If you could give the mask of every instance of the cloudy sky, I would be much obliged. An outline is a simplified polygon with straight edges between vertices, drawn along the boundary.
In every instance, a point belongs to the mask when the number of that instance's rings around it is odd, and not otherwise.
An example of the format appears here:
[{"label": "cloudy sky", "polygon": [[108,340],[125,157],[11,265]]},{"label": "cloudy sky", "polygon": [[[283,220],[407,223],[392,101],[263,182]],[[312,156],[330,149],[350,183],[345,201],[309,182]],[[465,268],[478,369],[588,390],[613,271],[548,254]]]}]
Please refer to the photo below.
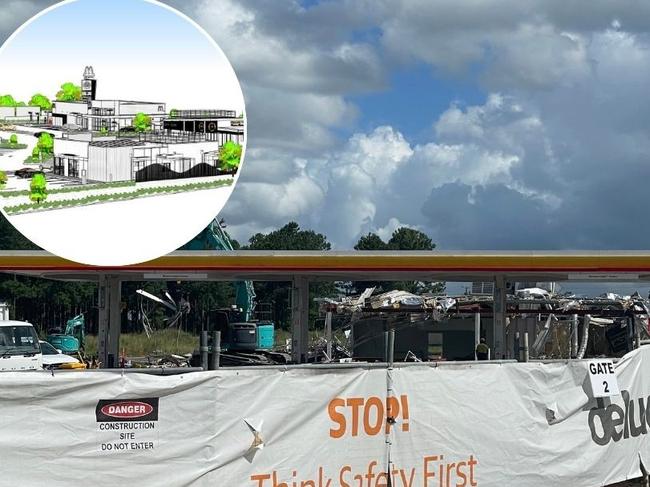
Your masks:
[{"label": "cloudy sky", "polygon": [[[649,203],[650,197],[650,3],[646,0],[358,0],[168,0],[206,29],[223,49],[239,76],[247,103],[249,146],[241,180],[222,213],[236,237],[245,241],[253,232],[270,230],[292,220],[326,234],[337,249],[350,249],[361,234],[373,231],[386,238],[400,224],[424,230],[443,249],[650,249]],[[4,0],[0,14],[0,40],[4,40],[20,23],[53,1]]]}]

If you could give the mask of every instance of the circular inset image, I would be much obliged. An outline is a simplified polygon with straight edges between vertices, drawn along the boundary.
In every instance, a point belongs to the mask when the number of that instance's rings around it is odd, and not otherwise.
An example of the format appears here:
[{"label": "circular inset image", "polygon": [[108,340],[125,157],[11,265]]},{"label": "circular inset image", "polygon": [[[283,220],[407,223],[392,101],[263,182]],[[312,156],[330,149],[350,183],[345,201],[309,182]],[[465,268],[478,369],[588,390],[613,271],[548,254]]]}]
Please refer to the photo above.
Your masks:
[{"label": "circular inset image", "polygon": [[244,155],[246,136],[245,107],[241,87],[227,58],[211,37],[189,18],[170,7],[152,0],[69,0],[45,10],[21,26],[0,49],[0,208],[9,221],[25,236],[44,249],[65,258],[86,264],[105,266],[128,265],[153,259],[179,248],[204,229],[225,204],[236,183]]}]

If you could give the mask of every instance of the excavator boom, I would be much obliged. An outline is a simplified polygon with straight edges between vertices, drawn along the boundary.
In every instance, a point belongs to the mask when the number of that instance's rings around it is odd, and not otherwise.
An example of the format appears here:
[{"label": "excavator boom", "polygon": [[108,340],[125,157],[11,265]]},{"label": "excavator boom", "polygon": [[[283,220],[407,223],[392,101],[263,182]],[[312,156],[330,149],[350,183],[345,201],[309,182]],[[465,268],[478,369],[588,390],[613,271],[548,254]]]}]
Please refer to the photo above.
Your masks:
[{"label": "excavator boom", "polygon": [[[218,220],[214,219],[212,223],[198,235],[184,246],[182,250],[221,250],[230,251],[234,250],[231,241]],[[252,281],[235,281],[236,298],[235,299],[236,305],[241,311],[242,320],[247,322],[252,319],[255,306],[255,294]]]}]

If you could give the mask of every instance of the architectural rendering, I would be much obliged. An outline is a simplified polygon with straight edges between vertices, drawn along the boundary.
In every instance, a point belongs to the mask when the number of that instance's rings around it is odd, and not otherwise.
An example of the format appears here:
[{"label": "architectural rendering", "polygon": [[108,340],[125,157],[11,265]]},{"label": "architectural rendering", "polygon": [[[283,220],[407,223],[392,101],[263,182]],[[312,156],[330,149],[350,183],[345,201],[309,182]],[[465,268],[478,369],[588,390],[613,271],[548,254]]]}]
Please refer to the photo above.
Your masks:
[{"label": "architectural rendering", "polygon": [[[218,108],[205,109],[168,107],[164,101],[140,101],[120,99],[102,99],[97,96],[100,85],[91,66],[85,66],[80,84],[63,83],[53,102],[41,94],[34,95],[28,104],[16,102],[9,94],[0,98],[0,148],[0,169],[6,174],[7,182],[0,190],[0,201],[8,214],[47,210],[139,197],[231,185],[238,170],[245,138],[243,114]],[[49,192],[47,197],[38,200],[30,199],[29,179],[36,173],[44,174]]]}]

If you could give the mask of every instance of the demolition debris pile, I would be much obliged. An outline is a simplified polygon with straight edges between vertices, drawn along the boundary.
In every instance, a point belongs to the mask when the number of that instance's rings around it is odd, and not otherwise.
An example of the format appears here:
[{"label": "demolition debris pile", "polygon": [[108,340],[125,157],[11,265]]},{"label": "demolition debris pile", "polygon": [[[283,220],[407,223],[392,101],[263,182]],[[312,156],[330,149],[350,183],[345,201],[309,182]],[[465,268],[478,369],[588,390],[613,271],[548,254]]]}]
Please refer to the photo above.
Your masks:
[{"label": "demolition debris pile", "polygon": [[[505,301],[505,328],[496,329],[494,317],[494,300],[492,295],[469,294],[457,296],[422,294],[418,295],[403,291],[394,291],[373,295],[373,289],[369,288],[360,296],[337,299],[319,298],[321,312],[327,316],[325,323],[335,321],[343,332],[330,334],[326,325],[326,338],[312,345],[313,352],[323,358],[341,359],[346,350],[350,350],[349,356],[356,360],[384,360],[388,331],[394,330],[396,338],[395,360],[414,361],[447,360],[475,360],[474,349],[480,338],[485,338],[492,351],[491,359],[523,359],[524,347],[526,351],[526,359],[551,359],[605,356],[621,356],[650,339],[649,326],[649,302],[637,293],[631,296],[621,296],[610,293],[597,297],[584,298],[573,295],[560,295],[536,287],[521,289],[509,294]],[[325,353],[323,343],[333,342],[333,356]]]}]

